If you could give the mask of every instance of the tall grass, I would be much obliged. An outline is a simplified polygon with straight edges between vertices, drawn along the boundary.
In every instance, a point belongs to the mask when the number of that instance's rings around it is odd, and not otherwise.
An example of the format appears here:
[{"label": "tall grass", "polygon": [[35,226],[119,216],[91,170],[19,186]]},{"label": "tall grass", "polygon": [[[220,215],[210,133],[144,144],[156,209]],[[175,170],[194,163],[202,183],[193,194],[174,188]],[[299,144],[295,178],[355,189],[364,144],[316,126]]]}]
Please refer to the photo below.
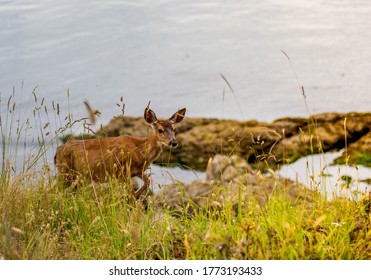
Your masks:
[{"label": "tall grass", "polygon": [[[53,173],[54,167],[49,163],[48,152],[56,149],[59,137],[72,131],[74,127],[86,125],[86,119],[75,120],[70,112],[64,118],[58,104],[52,101],[50,110],[45,99],[38,100],[35,88],[32,94],[33,110],[30,118],[22,119],[23,114],[17,111],[16,91],[7,99],[1,98],[1,111],[2,164],[0,183],[0,259],[7,259],[277,259],[371,259],[370,208],[368,202],[343,199],[327,200],[321,196],[310,204],[290,203],[284,194],[273,195],[264,207],[252,198],[242,209],[240,198],[237,214],[233,203],[227,202],[217,208],[208,205],[203,209],[197,209],[190,214],[186,208],[182,211],[175,211],[160,207],[155,198],[150,197],[146,203],[131,200],[120,183],[114,180],[104,184],[85,183],[78,189],[66,188],[56,181]],[[24,157],[23,166],[14,161],[20,148],[32,147]]]},{"label": "tall grass", "polygon": [[329,203],[322,200],[316,201],[312,207],[294,206],[283,197],[273,196],[265,207],[260,207],[252,202],[248,212],[241,213],[240,219],[236,218],[231,207],[227,204],[217,211],[211,208],[207,211],[197,211],[191,216],[172,212],[151,205],[145,210],[140,202],[130,203],[122,198],[122,189],[112,182],[109,187],[97,186],[97,197],[90,186],[83,187],[75,192],[66,191],[55,186],[46,188],[40,181],[25,188],[8,187],[1,192],[1,231],[2,237],[0,245],[1,258],[10,259],[367,259],[371,257],[369,222],[369,213],[365,212],[363,206],[354,202],[343,200],[333,201]]}]

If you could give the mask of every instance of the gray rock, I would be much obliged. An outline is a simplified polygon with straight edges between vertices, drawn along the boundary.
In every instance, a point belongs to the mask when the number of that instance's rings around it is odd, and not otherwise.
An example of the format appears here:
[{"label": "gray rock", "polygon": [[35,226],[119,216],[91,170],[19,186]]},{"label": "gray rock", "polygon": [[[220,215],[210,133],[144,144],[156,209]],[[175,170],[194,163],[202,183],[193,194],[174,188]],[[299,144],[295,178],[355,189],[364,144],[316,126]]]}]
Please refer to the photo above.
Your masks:
[{"label": "gray rock", "polygon": [[169,185],[164,187],[162,192],[155,196],[156,203],[162,207],[176,211],[192,213],[198,210],[222,209],[223,207],[232,206],[235,211],[239,209],[246,211],[251,203],[257,203],[262,206],[266,205],[273,194],[285,196],[291,203],[310,203],[320,194],[297,183],[278,175],[273,172],[268,175],[263,175],[259,172],[254,173],[248,163],[243,159],[236,156],[230,157],[222,155],[218,155],[208,161],[207,180],[197,180],[187,185],[179,183]]}]

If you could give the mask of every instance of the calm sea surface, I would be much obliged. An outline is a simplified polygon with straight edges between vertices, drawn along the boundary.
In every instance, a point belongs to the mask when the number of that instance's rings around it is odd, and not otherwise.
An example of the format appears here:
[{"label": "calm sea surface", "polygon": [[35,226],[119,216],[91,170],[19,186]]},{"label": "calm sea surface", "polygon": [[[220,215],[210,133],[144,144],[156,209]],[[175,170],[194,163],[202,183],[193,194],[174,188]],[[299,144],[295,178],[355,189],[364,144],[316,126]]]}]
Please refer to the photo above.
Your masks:
[{"label": "calm sea surface", "polygon": [[[60,125],[65,125],[64,117],[70,114],[76,119],[86,116],[83,100],[87,99],[102,112],[97,124],[106,124],[113,116],[121,113],[122,107],[116,106],[122,96],[126,115],[141,116],[149,100],[157,116],[168,117],[180,107],[187,107],[187,116],[241,119],[253,119],[268,121],[287,116],[303,116],[323,112],[371,111],[371,2],[367,0],[350,0],[310,1],[302,0],[222,1],[170,0],[144,1],[41,0],[37,1],[20,0],[8,1],[0,0],[0,83],[2,120],[4,125],[8,98],[14,93],[18,111],[15,117],[36,119],[37,124],[33,126],[40,130],[49,121],[52,132]],[[34,115],[35,101],[32,90],[37,96],[36,104],[48,106],[49,111]],[[299,86],[305,87],[307,109]],[[57,102],[60,115],[55,116]],[[54,134],[44,135],[46,141]],[[20,139],[27,142],[28,137]]]}]

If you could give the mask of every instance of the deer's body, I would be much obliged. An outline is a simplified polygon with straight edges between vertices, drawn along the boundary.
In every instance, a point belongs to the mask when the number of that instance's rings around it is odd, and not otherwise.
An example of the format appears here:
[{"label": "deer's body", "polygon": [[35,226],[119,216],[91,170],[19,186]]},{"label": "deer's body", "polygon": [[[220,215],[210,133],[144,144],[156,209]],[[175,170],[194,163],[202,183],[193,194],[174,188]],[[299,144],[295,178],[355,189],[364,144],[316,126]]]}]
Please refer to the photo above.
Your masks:
[{"label": "deer's body", "polygon": [[174,124],[184,120],[185,109],[180,110],[173,115],[169,120],[157,120],[156,116],[153,111],[147,107],[144,115],[146,122],[152,124],[153,130],[147,137],[143,138],[126,135],[122,136],[102,138],[86,140],[74,140],[58,147],[55,158],[55,162],[59,173],[59,177],[66,182],[72,182],[77,180],[81,177],[95,181],[104,181],[112,177],[123,180],[137,176],[142,178],[144,182],[143,187],[134,195],[137,197],[149,186],[149,178],[144,172],[152,162],[158,158],[162,151],[162,146],[165,145],[176,147],[177,143],[175,139]]},{"label": "deer's body", "polygon": [[100,181],[106,180],[110,176],[114,176],[120,178],[130,175],[132,177],[137,176],[141,176],[143,171],[147,168],[150,163],[157,159],[163,149],[156,140],[156,136],[152,134],[147,138],[141,138],[129,136],[107,137],[107,138],[84,140],[77,140],[71,141],[62,146],[58,147],[57,151],[58,167],[62,174],[74,175],[73,173],[82,175],[93,180]]}]

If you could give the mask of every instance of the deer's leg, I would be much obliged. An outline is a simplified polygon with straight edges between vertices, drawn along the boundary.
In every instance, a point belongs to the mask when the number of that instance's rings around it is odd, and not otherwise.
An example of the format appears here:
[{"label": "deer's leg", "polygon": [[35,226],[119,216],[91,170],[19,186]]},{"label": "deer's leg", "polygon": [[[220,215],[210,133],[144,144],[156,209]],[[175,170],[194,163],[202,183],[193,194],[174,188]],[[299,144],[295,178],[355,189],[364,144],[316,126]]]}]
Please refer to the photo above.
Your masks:
[{"label": "deer's leg", "polygon": [[136,192],[133,186],[130,186],[130,190],[131,194],[135,197],[136,200],[137,198]]},{"label": "deer's leg", "polygon": [[150,184],[150,179],[148,175],[147,177],[147,175],[143,173],[142,175],[143,185],[140,189],[135,192],[135,198],[138,199],[142,193],[146,191],[148,188]]}]

